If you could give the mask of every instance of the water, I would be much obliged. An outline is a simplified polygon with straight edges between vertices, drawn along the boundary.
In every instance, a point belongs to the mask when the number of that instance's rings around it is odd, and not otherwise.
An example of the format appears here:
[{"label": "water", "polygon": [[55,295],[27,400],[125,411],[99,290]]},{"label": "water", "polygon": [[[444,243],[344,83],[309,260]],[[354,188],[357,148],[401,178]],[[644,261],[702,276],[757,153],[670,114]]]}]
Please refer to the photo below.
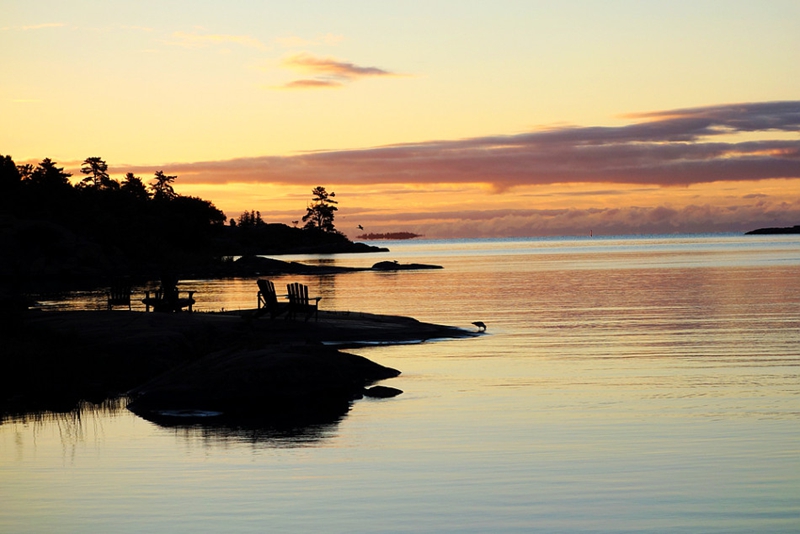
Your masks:
[{"label": "water", "polygon": [[[303,261],[364,267],[385,259],[443,265],[443,270],[274,278],[277,288],[289,280],[310,284],[313,295],[322,295],[321,308],[409,315],[428,321],[467,327],[476,319],[488,323],[488,335],[473,339],[362,349],[356,352],[404,372],[386,383],[406,392],[395,399],[358,401],[341,421],[298,436],[248,430],[223,432],[196,427],[163,429],[113,405],[66,415],[32,417],[0,424],[0,532],[798,532],[800,526],[800,236],[685,236],[675,237],[390,242],[391,253],[359,256],[296,257]],[[181,288],[197,290],[198,308],[208,310],[254,308],[256,288],[253,278],[218,281],[182,281]],[[103,307],[103,295],[87,293],[48,307]]]}]

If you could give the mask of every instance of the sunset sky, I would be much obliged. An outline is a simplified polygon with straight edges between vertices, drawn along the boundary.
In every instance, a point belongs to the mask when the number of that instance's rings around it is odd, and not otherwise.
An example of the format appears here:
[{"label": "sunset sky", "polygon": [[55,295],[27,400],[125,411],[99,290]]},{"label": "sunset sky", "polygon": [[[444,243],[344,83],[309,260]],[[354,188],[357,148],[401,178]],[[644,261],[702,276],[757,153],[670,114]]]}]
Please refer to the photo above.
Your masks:
[{"label": "sunset sky", "polygon": [[176,176],[175,191],[211,200],[231,218],[246,210],[259,210],[266,221],[289,223],[303,216],[313,186],[324,185],[340,202],[336,226],[351,237],[366,232],[412,231],[431,238],[742,231],[758,227],[800,225],[800,3],[796,1],[435,1],[229,1],[0,0],[0,152],[23,164],[49,157],[77,175],[83,158],[101,156],[116,179],[131,171],[148,181],[157,169]]}]

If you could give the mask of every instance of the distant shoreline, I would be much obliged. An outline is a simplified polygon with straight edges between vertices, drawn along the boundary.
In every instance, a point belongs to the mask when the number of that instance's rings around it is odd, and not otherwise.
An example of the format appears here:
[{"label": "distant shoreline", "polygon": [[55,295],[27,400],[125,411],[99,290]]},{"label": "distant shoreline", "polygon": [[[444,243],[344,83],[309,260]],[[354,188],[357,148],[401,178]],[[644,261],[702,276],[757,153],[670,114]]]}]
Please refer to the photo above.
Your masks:
[{"label": "distant shoreline", "polygon": [[800,234],[800,225],[796,225],[792,227],[772,228],[762,228],[750,231],[745,233],[745,235],[775,235],[796,234]]},{"label": "distant shoreline", "polygon": [[424,237],[419,234],[408,232],[391,232],[389,233],[374,233],[364,234],[357,236],[358,239],[371,240],[406,240],[420,237]]}]

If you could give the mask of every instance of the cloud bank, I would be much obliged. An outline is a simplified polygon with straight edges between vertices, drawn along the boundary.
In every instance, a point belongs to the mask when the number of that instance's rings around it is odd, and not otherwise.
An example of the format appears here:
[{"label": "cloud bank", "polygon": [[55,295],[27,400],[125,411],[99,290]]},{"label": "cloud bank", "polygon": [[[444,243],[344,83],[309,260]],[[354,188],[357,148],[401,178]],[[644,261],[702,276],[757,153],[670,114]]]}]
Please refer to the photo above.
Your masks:
[{"label": "cloud bank", "polygon": [[[394,145],[364,149],[316,152],[287,156],[274,156],[169,165],[170,172],[179,173],[183,183],[264,183],[306,185],[329,183],[358,185],[379,184],[485,183],[500,191],[515,187],[574,182],[682,186],[720,181],[747,181],[777,178],[800,178],[800,100],[714,106],[630,115],[640,122],[616,127],[563,127],[517,134]],[[327,72],[340,72],[345,76],[383,70],[342,63],[307,59],[309,68]],[[761,136],[774,134],[775,139],[732,141],[722,138],[757,132]],[[325,80],[297,80],[298,85],[330,83]]]},{"label": "cloud bank", "polygon": [[[742,233],[759,227],[791,226],[800,221],[800,202],[773,202],[742,203],[730,206],[718,206],[707,204],[696,204],[683,207],[675,207],[667,205],[596,208],[530,209],[455,211],[434,213],[417,213],[386,215],[346,211],[350,220],[358,220],[370,233],[408,231],[432,238],[557,236],[566,235],[588,235],[591,231],[594,235],[711,233],[730,232]],[[345,227],[344,231],[356,236],[355,230]]]}]

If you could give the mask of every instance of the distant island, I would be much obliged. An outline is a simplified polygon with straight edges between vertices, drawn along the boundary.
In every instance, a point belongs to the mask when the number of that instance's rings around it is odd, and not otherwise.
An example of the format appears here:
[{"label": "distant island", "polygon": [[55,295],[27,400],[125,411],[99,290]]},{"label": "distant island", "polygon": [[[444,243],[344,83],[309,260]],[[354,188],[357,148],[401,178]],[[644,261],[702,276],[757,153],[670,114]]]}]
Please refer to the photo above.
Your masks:
[{"label": "distant island", "polygon": [[792,227],[774,228],[762,228],[747,232],[745,235],[765,235],[788,234],[800,234],[800,225],[796,225]]},{"label": "distant island", "polygon": [[357,236],[358,239],[371,240],[404,240],[422,237],[421,235],[409,232],[395,232],[391,233],[374,233],[364,234]]}]

